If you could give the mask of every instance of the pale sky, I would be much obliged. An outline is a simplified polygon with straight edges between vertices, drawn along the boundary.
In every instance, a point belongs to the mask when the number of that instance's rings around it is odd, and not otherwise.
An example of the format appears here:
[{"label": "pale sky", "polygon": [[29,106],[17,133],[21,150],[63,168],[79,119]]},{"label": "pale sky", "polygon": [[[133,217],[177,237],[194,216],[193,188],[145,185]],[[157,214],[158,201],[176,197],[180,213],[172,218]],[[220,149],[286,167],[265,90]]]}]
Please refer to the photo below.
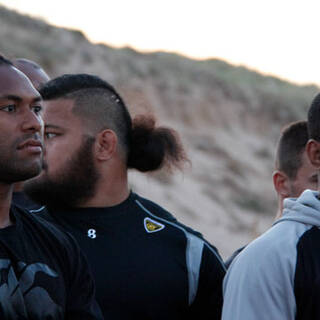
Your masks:
[{"label": "pale sky", "polygon": [[162,50],[181,53],[193,58],[221,58],[231,63],[244,65],[262,72],[272,74],[297,83],[315,83],[320,85],[320,48],[319,25],[320,0],[314,0],[164,0],[91,0],[87,1],[61,0],[50,1],[42,0],[0,0],[0,4],[34,16],[40,17],[54,25],[69,27],[82,30],[91,41],[105,43],[109,45],[119,47],[127,45],[141,51]]}]

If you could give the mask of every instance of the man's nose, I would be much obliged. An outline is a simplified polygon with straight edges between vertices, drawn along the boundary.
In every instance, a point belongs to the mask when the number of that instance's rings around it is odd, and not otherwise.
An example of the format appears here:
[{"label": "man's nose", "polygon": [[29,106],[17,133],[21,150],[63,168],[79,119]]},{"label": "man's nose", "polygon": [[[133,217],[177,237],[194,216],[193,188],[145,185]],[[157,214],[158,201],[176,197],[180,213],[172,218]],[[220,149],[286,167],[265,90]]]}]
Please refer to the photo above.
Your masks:
[{"label": "man's nose", "polygon": [[23,131],[30,132],[41,132],[43,128],[43,121],[40,115],[36,114],[34,111],[30,110],[27,110],[24,115],[22,127]]}]

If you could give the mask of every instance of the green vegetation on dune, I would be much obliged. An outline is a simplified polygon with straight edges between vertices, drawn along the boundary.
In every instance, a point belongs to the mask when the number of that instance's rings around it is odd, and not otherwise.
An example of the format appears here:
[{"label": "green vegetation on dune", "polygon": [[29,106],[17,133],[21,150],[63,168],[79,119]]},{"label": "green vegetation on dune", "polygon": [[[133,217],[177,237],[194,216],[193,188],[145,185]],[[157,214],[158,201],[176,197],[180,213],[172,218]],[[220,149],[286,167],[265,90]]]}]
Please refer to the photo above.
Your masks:
[{"label": "green vegetation on dune", "polygon": [[[215,59],[200,61],[190,59],[173,53],[157,52],[147,54],[138,52],[130,48],[114,49],[105,45],[94,45],[89,43],[81,31],[53,27],[39,19],[21,15],[4,7],[0,7],[0,44],[2,53],[12,56],[27,57],[37,61],[45,67],[49,72],[54,73],[58,66],[65,66],[67,72],[72,59],[76,58],[87,64],[92,64],[96,62],[107,65],[115,75],[116,81],[121,83],[125,81],[129,82],[150,80],[162,90],[175,91],[179,94],[194,96],[195,89],[204,95],[212,95],[212,91],[220,91],[226,99],[234,100],[245,104],[248,112],[269,113],[272,119],[281,121],[287,118],[300,118],[306,110],[312,98],[319,89],[315,86],[301,86],[290,83],[271,76],[265,76],[241,66],[234,66],[221,60]],[[98,46],[100,54],[95,56]]]}]

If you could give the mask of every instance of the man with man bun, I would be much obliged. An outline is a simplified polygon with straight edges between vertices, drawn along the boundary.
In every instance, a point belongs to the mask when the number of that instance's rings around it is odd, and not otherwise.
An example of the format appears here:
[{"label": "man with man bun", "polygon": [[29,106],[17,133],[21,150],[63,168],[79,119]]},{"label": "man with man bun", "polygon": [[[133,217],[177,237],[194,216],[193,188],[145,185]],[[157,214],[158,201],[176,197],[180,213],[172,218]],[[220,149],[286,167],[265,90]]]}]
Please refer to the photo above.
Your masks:
[{"label": "man with man bun", "polygon": [[167,211],[155,203],[138,195],[130,190],[128,183],[128,169],[135,169],[142,172],[154,171],[163,167],[180,167],[186,159],[184,150],[175,131],[164,127],[157,127],[152,117],[142,116],[132,119],[122,98],[107,82],[95,76],[84,74],[72,74],[59,77],[50,81],[40,90],[45,106],[44,111],[46,152],[44,169],[38,177],[29,181],[25,190],[37,202],[47,205],[47,210],[40,214],[67,230],[75,237],[88,258],[97,286],[97,299],[106,319],[194,319],[204,314],[209,319],[220,319],[222,300],[222,281],[225,269],[217,250],[212,246],[197,232],[179,222]]}]

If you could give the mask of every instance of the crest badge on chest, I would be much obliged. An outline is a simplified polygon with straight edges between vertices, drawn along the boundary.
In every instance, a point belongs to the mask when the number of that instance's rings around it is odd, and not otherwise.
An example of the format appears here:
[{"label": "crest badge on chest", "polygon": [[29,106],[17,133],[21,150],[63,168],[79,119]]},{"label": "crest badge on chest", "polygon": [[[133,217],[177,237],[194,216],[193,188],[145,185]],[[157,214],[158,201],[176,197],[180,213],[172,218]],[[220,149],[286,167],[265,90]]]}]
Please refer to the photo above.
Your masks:
[{"label": "crest badge on chest", "polygon": [[164,229],[165,225],[162,224],[150,218],[145,218],[144,221],[144,225],[145,229],[148,233],[152,233],[157,232],[163,229]]}]

